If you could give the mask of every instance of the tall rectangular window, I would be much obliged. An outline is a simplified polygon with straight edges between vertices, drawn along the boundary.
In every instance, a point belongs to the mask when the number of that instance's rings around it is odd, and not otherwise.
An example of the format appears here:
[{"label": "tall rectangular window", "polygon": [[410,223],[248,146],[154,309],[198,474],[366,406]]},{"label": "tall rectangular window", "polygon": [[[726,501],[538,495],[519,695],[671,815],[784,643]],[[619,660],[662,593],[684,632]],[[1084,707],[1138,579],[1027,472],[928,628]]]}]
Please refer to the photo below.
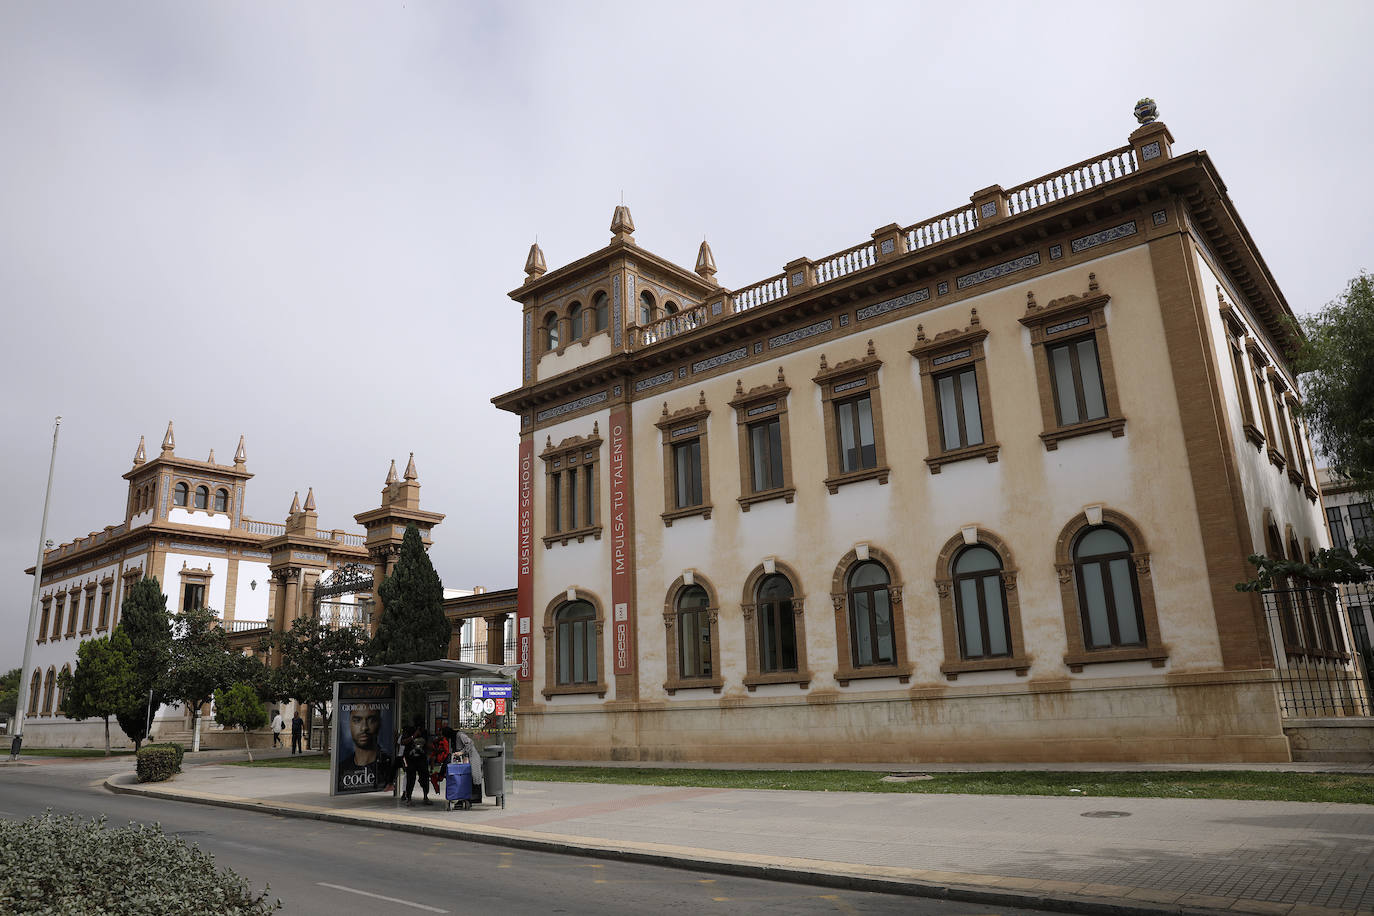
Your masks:
[{"label": "tall rectangular window", "polygon": [[578,528],[579,503],[578,498],[578,470],[575,466],[567,471],[567,484],[568,526],[569,530]]},{"label": "tall rectangular window", "polygon": [[591,435],[570,437],[555,445],[550,442],[540,455],[545,467],[545,528],[543,539],[546,547],[565,544],[574,537],[580,543],[587,537],[600,538],[596,497],[601,438],[594,425]]},{"label": "tall rectangular window", "polygon": [[754,492],[759,493],[781,487],[784,483],[783,469],[781,423],[777,416],[765,421],[749,426],[750,458],[751,476]]},{"label": "tall rectangular window", "polygon": [[871,398],[867,394],[851,400],[837,403],[835,408],[840,470],[844,473],[877,467],[877,455]]},{"label": "tall rectangular window", "polygon": [[1343,549],[1348,548],[1349,542],[1345,531],[1342,512],[1339,506],[1334,506],[1326,508],[1326,514],[1333,547]]},{"label": "tall rectangular window", "polygon": [[1050,366],[1055,404],[1060,425],[1069,425],[1106,417],[1107,412],[1095,338],[1088,337],[1051,346],[1047,350]]},{"label": "tall rectangular window", "polygon": [[82,633],[88,633],[91,631],[94,613],[95,603],[95,596],[94,592],[87,592],[86,596],[82,621]]},{"label": "tall rectangular window", "polygon": [[112,585],[108,585],[102,590],[99,623],[99,628],[103,630],[108,628],[109,624],[109,615],[112,599]]},{"label": "tall rectangular window", "polygon": [[673,445],[673,452],[675,483],[675,508],[682,509],[699,506],[703,501],[700,439]]},{"label": "tall rectangular window", "polygon": [[42,613],[41,622],[37,632],[37,641],[42,642],[46,640],[51,612],[52,604],[50,600],[44,599],[42,606]]},{"label": "tall rectangular window", "polygon": [[197,583],[189,583],[184,586],[184,593],[182,609],[183,612],[204,607],[205,591],[205,585]]},{"label": "tall rectangular window", "polygon": [[935,380],[940,419],[941,442],[944,449],[950,450],[983,444],[984,439],[975,368],[969,368],[939,376]]},{"label": "tall rectangular window", "polygon": [[562,505],[562,473],[553,473],[550,478],[551,495],[550,516],[550,531],[555,532],[564,531]]},{"label": "tall rectangular window", "polygon": [[589,525],[594,524],[595,516],[595,470],[593,466],[588,465],[583,467],[584,485],[582,490],[584,505],[583,514],[584,524]]},{"label": "tall rectangular window", "polygon": [[51,632],[50,633],[50,639],[57,639],[61,637],[63,617],[63,609],[65,596],[59,595],[54,601],[54,614]]},{"label": "tall rectangular window", "polygon": [[1371,504],[1367,502],[1349,504],[1348,509],[1350,516],[1353,537],[1357,540],[1374,538],[1374,519],[1371,515]]}]

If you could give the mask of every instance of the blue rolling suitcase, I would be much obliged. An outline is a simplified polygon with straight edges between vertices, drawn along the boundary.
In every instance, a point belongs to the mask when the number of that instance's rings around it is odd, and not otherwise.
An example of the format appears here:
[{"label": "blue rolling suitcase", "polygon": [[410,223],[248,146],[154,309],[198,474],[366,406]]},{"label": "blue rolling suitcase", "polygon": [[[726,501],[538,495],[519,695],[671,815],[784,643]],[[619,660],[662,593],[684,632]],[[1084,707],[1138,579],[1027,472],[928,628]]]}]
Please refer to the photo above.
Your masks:
[{"label": "blue rolling suitcase", "polygon": [[471,763],[451,763],[446,766],[445,786],[446,810],[451,811],[455,807],[466,809],[471,808],[471,800],[473,791]]}]

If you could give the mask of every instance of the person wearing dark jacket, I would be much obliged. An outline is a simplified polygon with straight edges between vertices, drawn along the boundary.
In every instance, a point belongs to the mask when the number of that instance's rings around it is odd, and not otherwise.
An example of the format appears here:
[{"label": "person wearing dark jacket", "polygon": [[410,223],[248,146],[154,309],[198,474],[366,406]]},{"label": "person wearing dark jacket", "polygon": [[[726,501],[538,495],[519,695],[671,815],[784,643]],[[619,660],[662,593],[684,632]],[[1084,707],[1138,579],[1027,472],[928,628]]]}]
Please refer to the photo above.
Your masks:
[{"label": "person wearing dark jacket", "polygon": [[294,713],[291,723],[291,754],[302,753],[302,742],[304,723],[299,710]]},{"label": "person wearing dark jacket", "polygon": [[421,721],[417,720],[406,738],[403,752],[406,771],[406,782],[402,800],[408,804],[412,804],[412,794],[417,780],[420,785],[423,797],[423,804],[428,805],[432,804],[428,797],[430,786],[428,759],[428,736]]}]

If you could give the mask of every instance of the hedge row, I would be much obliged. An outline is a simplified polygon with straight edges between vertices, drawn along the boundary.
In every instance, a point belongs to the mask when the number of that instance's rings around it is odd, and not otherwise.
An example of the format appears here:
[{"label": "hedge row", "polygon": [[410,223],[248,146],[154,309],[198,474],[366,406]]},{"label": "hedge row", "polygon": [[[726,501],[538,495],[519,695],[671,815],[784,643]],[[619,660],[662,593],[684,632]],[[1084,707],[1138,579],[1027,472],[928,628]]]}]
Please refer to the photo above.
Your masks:
[{"label": "hedge row", "polygon": [[182,745],[175,743],[145,745],[136,754],[136,773],[138,782],[166,781],[181,771],[181,764],[184,754]]},{"label": "hedge row", "polygon": [[165,836],[157,824],[106,828],[104,818],[84,822],[73,816],[53,816],[50,812],[21,821],[0,820],[0,912],[7,914],[53,914],[69,916],[88,914],[147,914],[194,913],[198,916],[257,916],[279,910],[282,901],[267,899],[267,890],[254,896],[245,880],[231,870],[215,870],[212,856],[174,836]]}]

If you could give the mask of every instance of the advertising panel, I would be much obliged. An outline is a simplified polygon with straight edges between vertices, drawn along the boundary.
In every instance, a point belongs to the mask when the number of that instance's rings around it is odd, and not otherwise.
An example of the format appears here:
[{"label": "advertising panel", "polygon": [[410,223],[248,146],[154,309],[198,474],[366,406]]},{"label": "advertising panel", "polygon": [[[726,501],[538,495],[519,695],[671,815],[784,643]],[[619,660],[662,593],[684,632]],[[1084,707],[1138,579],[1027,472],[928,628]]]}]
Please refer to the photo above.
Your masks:
[{"label": "advertising panel", "polygon": [[631,673],[633,669],[633,652],[630,613],[631,592],[630,559],[630,533],[628,412],[622,408],[612,413],[610,419],[610,462],[611,536],[613,628],[614,673],[618,675]]},{"label": "advertising panel", "polygon": [[355,794],[382,790],[392,780],[394,764],[397,704],[397,685],[391,683],[336,683],[333,707],[335,711],[333,751],[331,758],[331,795]]},{"label": "advertising panel", "polygon": [[521,441],[519,449],[518,547],[517,564],[517,610],[516,614],[518,679],[523,682],[532,680],[533,562],[532,540],[533,512],[533,470],[534,444],[532,438],[526,438]]}]

